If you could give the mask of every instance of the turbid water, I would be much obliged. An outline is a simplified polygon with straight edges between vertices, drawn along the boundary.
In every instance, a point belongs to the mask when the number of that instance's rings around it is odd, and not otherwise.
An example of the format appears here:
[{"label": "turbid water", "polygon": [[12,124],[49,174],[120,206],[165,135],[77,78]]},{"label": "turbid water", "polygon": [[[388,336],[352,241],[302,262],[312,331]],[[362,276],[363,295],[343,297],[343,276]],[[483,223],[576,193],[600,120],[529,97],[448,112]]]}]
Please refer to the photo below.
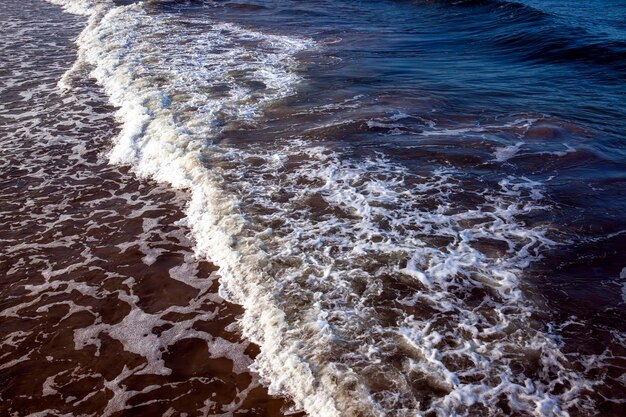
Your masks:
[{"label": "turbid water", "polygon": [[626,52],[626,7],[610,0],[574,5],[564,1],[389,1],[141,2],[137,1],[3,1],[1,58],[2,177],[0,409],[8,415],[268,415],[303,412],[312,416],[622,416],[626,410],[626,218],[624,123]]}]

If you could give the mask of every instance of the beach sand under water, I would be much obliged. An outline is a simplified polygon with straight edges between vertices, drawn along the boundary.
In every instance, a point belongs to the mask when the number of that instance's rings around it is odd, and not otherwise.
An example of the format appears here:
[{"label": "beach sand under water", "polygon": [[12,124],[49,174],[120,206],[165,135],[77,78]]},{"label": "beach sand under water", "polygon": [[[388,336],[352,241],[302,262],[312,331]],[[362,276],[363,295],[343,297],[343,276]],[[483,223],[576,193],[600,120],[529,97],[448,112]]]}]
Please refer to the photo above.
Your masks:
[{"label": "beach sand under water", "polygon": [[92,80],[86,79],[68,95],[61,93],[56,84],[77,57],[72,41],[84,27],[84,19],[65,14],[60,8],[40,2],[2,4],[2,19],[12,18],[12,26],[4,27],[2,50],[3,73],[2,112],[1,247],[2,281],[0,367],[0,414],[8,416],[96,415],[101,416],[142,415],[197,415],[280,416],[290,403],[271,396],[248,368],[259,349],[243,339],[236,323],[243,309],[225,301],[217,294],[216,266],[195,256],[183,212],[188,195],[136,177],[125,168],[111,166],[104,156],[110,148],[110,137],[120,130],[112,116],[114,110]]}]

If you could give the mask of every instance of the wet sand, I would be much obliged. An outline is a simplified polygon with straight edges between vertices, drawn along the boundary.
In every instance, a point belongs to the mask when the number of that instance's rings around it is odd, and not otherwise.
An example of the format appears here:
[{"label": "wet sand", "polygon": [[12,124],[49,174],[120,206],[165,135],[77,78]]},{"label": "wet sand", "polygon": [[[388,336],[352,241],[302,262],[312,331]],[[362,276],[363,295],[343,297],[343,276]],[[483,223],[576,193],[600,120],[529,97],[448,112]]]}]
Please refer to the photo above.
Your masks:
[{"label": "wet sand", "polygon": [[[0,415],[194,416],[199,415],[280,416],[290,406],[282,399],[272,397],[248,368],[258,349],[242,339],[236,324],[242,309],[219,298],[216,266],[195,256],[182,218],[186,196],[154,183],[137,179],[130,171],[108,165],[105,155],[117,130],[111,109],[95,84],[86,80],[69,95],[62,95],[55,84],[76,55],[72,40],[81,29],[82,19],[62,13],[59,8],[39,2],[9,2],[1,11],[7,21],[24,29],[23,37],[7,40],[0,52],[3,77],[0,137]],[[40,45],[46,39],[46,55]]]}]

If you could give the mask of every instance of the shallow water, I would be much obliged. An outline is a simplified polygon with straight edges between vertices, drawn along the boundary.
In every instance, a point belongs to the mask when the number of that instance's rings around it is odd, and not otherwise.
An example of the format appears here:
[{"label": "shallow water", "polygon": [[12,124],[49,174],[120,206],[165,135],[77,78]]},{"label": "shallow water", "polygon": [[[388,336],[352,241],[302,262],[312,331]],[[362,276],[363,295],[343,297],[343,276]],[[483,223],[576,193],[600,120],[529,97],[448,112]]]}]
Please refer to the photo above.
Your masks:
[{"label": "shallow water", "polygon": [[[295,407],[313,415],[622,416],[625,407],[624,30],[620,2],[591,2],[579,8],[557,2],[56,2],[88,17],[32,20],[34,13],[22,13],[29,25],[3,45],[6,57],[12,56],[3,88],[3,118],[11,120],[6,134],[7,291],[16,291],[2,314],[22,333],[26,320],[46,328],[50,320],[59,320],[59,345],[72,348],[78,365],[91,360],[95,369],[119,353],[102,353],[110,340],[130,358],[127,367],[112,375],[90,370],[115,395],[108,402],[62,391],[54,378],[31,383],[29,395],[12,388],[2,392],[18,416],[29,412],[17,399],[60,394],[69,405],[58,413],[148,412],[201,414],[199,404],[215,408],[211,412],[275,414],[283,400],[269,398],[258,384],[262,381],[270,393],[293,400]],[[28,361],[29,337],[41,341],[43,329],[31,334],[5,332],[10,359]],[[70,194],[90,208],[59,218],[59,214],[74,210]],[[31,7],[58,17],[59,8],[34,2]],[[67,43],[90,19],[78,39],[78,59]],[[241,333],[260,348],[239,340],[233,317],[239,315]],[[86,308],[75,297],[108,300]],[[222,388],[195,387],[221,377]],[[151,374],[139,389],[131,385],[138,375]],[[68,247],[86,260],[68,263]],[[40,43],[55,32],[59,46]],[[17,12],[5,6],[3,13],[18,23]],[[68,384],[81,380],[63,367]],[[100,196],[93,184],[112,185]],[[99,278],[99,268],[116,271]],[[15,375],[11,387],[26,383]],[[192,257],[207,258],[220,269]],[[48,256],[48,247],[64,248]]]},{"label": "shallow water", "polygon": [[269,395],[248,368],[258,349],[240,337],[236,321],[242,310],[217,296],[216,266],[195,257],[182,212],[188,194],[135,178],[127,169],[109,165],[104,155],[110,147],[111,134],[119,130],[100,88],[87,78],[75,86],[71,95],[58,94],[57,82],[76,57],[71,41],[83,28],[85,19],[63,14],[58,7],[38,2],[3,2],[0,15],[13,24],[4,28],[2,49],[1,176],[0,268],[2,275],[0,314],[0,414],[9,416],[36,415],[219,415],[281,415],[290,405]]}]

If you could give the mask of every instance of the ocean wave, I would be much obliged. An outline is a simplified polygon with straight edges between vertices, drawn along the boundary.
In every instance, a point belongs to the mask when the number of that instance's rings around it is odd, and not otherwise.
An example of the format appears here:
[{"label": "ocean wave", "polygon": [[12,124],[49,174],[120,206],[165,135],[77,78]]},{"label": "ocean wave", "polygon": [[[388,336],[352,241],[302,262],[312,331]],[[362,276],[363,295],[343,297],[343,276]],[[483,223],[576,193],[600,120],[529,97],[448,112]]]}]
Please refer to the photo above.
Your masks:
[{"label": "ocean wave", "polygon": [[191,197],[186,212],[198,255],[211,258],[220,268],[221,295],[245,307],[241,322],[244,334],[261,347],[253,367],[265,380],[273,393],[287,395],[312,416],[413,415],[417,413],[496,416],[511,413],[544,416],[568,416],[568,410],[590,407],[585,395],[593,384],[577,372],[560,349],[559,339],[532,319],[534,305],[522,295],[521,278],[525,270],[555,243],[548,237],[546,224],[531,222],[532,215],[550,208],[543,195],[543,184],[527,178],[508,177],[491,186],[452,169],[435,169],[419,176],[381,154],[358,158],[297,136],[253,148],[217,143],[226,130],[255,126],[266,108],[295,93],[301,78],[297,54],[317,47],[312,40],[264,33],[200,17],[150,13],[143,3],[119,7],[110,2],[63,2],[69,12],[89,13],[89,23],[79,39],[79,59],[59,85],[71,93],[72,83],[88,69],[104,88],[122,126],[109,155],[111,163],[130,165],[136,174],[189,190]]},{"label": "ocean wave", "polygon": [[[492,42],[503,55],[540,63],[587,63],[600,65],[613,70],[613,75],[621,78],[626,67],[626,41],[607,37],[602,34],[591,32],[585,27],[578,25],[570,19],[566,20],[550,12],[519,1],[493,0],[455,0],[440,2],[448,6],[474,9],[473,13],[484,13],[489,15],[491,19],[480,19],[480,40]],[[495,18],[494,23],[489,22]]]}]

